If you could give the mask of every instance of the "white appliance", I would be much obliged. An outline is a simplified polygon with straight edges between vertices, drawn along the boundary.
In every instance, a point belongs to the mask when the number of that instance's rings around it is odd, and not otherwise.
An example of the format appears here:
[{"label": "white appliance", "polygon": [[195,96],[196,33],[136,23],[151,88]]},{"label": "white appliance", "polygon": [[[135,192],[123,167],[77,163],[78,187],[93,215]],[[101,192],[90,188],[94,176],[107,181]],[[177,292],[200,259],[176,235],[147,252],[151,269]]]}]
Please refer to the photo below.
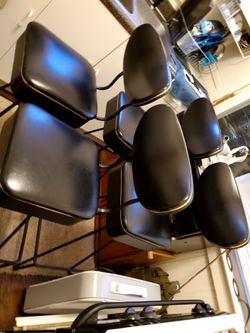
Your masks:
[{"label": "white appliance", "polygon": [[24,306],[24,312],[34,314],[51,314],[74,313],[80,312],[85,308],[95,303],[102,302],[137,301],[145,301],[160,300],[161,296],[160,285],[158,284],[120,275],[97,271],[88,271],[84,272],[29,286],[26,291]]}]

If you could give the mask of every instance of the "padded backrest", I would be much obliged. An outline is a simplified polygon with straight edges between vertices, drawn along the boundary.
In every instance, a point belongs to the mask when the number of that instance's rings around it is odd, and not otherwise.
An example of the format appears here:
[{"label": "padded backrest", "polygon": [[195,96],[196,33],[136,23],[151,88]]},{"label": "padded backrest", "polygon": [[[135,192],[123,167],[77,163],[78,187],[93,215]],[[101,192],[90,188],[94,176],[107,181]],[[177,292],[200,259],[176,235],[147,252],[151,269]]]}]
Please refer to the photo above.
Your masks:
[{"label": "padded backrest", "polygon": [[[114,150],[114,152],[120,155],[125,155],[132,151],[133,142],[136,129],[144,113],[143,109],[137,106],[132,105],[119,113],[115,118],[109,121],[105,121],[104,126],[103,137],[105,142],[108,146]],[[120,93],[108,101],[106,108],[106,118],[113,114],[124,105],[127,104],[127,100],[126,96],[124,92],[120,92]]]},{"label": "padded backrest", "polygon": [[96,82],[94,69],[88,61],[42,25],[36,22],[32,22],[27,25],[26,30],[17,41],[11,81],[13,91],[22,101],[36,104],[45,109],[60,119],[75,127],[81,126],[86,120],[95,118],[97,105],[96,100]]},{"label": "padded backrest", "polygon": [[145,113],[138,126],[135,135],[133,149],[133,174],[136,193],[142,205],[147,209],[158,214],[168,214],[183,210],[191,203],[193,196],[193,180],[189,158],[184,138],[178,119],[174,111],[165,105],[158,105],[151,108]]},{"label": "padded backrest", "polygon": [[163,45],[158,34],[150,24],[143,24],[134,30],[127,44],[124,56],[123,65],[123,69],[125,92],[129,102],[131,102],[135,105],[143,105],[151,102],[157,99],[166,93],[170,89],[171,83],[171,74],[167,63],[166,56]]},{"label": "padded backrest", "polygon": [[210,241],[224,248],[236,248],[244,245],[248,242],[249,234],[247,221],[239,191],[230,167],[224,163],[216,163],[207,167],[200,177],[196,196],[196,210],[197,222],[205,237]]},{"label": "padded backrest", "polygon": [[194,158],[201,158],[208,157],[217,153],[222,149],[222,137],[221,132],[217,118],[213,107],[211,103],[208,99],[204,98],[199,98],[190,104],[184,115],[182,125],[183,131],[187,145],[190,155]]}]

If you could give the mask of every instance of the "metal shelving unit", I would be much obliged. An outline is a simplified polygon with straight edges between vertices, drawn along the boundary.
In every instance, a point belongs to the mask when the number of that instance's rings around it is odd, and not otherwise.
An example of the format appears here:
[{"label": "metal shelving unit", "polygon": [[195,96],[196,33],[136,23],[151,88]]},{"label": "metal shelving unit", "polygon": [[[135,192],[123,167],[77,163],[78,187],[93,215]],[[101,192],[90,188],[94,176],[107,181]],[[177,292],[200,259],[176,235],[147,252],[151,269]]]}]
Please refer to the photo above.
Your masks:
[{"label": "metal shelving unit", "polygon": [[250,57],[250,4],[249,0],[218,0],[217,5],[231,33],[235,43],[237,46],[240,53],[243,58]]}]

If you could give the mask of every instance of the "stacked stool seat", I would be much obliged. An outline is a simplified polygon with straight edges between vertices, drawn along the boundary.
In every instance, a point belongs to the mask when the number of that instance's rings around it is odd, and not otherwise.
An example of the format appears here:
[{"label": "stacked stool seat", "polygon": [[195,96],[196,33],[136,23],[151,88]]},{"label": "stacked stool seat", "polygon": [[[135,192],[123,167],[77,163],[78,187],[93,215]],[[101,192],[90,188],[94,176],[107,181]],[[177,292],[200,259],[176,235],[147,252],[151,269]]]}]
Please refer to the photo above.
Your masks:
[{"label": "stacked stool seat", "polygon": [[83,57],[71,48],[46,28],[37,22],[32,22],[27,25],[26,30],[17,41],[11,80],[11,87],[15,95],[22,101],[36,104],[65,122],[74,127],[79,127],[87,121],[95,118],[97,110],[95,73],[91,64]]},{"label": "stacked stool seat", "polygon": [[135,203],[116,211],[115,209],[124,203],[137,197],[135,192],[133,178],[132,167],[131,162],[126,162],[124,165],[111,171],[108,182],[108,198],[107,205],[115,211],[107,216],[107,231],[110,237],[118,241],[134,247],[145,250],[151,250],[157,248],[165,248],[169,247],[171,243],[170,222],[168,216],[160,216],[152,213],[143,207],[140,202]]},{"label": "stacked stool seat", "polygon": [[[104,125],[103,138],[108,147],[112,148],[114,152],[121,156],[127,155],[132,151],[133,145],[134,135],[137,127],[144,113],[143,109],[137,106],[132,105],[125,110],[121,111],[115,118],[110,121],[105,121]],[[117,110],[128,103],[126,96],[124,92],[120,92],[120,93],[108,101],[106,109],[106,116],[108,117],[113,114]]]},{"label": "stacked stool seat", "polygon": [[5,122],[0,139],[1,173],[1,182],[0,205],[3,207],[64,224],[71,224],[84,219],[91,219],[96,213],[98,200],[99,184],[98,151],[96,145],[81,132],[71,127],[34,104],[21,104],[18,110]]}]

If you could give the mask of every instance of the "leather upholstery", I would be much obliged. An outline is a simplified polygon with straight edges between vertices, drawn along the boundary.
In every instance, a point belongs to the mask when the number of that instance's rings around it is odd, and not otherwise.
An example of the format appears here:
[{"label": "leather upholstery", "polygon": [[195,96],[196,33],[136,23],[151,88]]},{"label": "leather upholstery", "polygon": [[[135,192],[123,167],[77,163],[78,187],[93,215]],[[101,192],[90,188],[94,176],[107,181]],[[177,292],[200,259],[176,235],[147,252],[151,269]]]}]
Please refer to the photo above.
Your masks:
[{"label": "leather upholstery", "polygon": [[[170,232],[170,222],[168,216],[158,216],[148,211],[139,203],[135,203],[124,208],[120,211],[113,212],[107,216],[107,231],[110,237],[125,244],[144,250],[150,250],[159,247],[165,248],[170,246],[171,239]],[[112,171],[109,176],[108,189],[108,207],[115,209],[123,203],[136,197],[133,181],[132,167],[130,162],[126,162],[123,166]]]},{"label": "leather upholstery", "polygon": [[143,105],[152,102],[165,94],[170,88],[172,79],[163,46],[157,32],[155,30],[150,24],[143,24],[134,30],[128,41],[125,51],[123,62],[123,71],[125,91],[128,101],[133,103],[135,105]]},{"label": "leather upholstery", "polygon": [[173,110],[164,105],[158,105],[151,108],[145,113],[138,126],[134,137],[133,154],[132,160],[133,162],[133,174],[136,193],[142,205],[147,209],[157,214],[164,214],[175,213],[184,209],[191,203],[193,196],[193,180],[189,158],[184,138],[178,119]]},{"label": "leather upholstery", "polygon": [[89,120],[95,118],[96,114],[96,83],[94,70],[87,60],[68,46],[43,26],[35,22],[30,22],[27,27],[26,30],[17,41],[11,81],[12,90],[21,101],[37,104],[60,119],[74,127],[79,127]]},{"label": "leather upholstery", "polygon": [[96,212],[98,200],[99,181],[98,162],[98,150],[95,144],[88,139],[79,131],[72,128],[33,104],[23,104],[9,119],[5,124],[0,136],[1,178],[0,206],[60,223],[69,224],[85,219],[92,218]]},{"label": "leather upholstery", "polygon": [[222,149],[222,137],[221,132],[217,118],[213,107],[211,103],[208,99],[204,98],[199,98],[190,104],[184,115],[182,126],[185,138],[190,155],[194,158],[201,158],[208,157],[217,153]]},{"label": "leather upholstery", "polygon": [[196,196],[197,206],[196,212],[198,225],[206,238],[210,241],[224,248],[236,248],[245,245],[247,242],[249,237],[249,233],[247,221],[239,192],[234,177],[230,168],[226,163],[215,163],[206,168],[200,178]]},{"label": "leather upholstery", "polygon": [[[145,111],[141,108],[136,106],[130,106],[120,113],[113,119],[104,123],[104,127],[103,136],[105,143],[116,153],[120,155],[125,155],[131,152],[133,144],[134,135],[139,122],[143,115]],[[106,116],[110,116],[112,114],[122,106],[127,104],[127,99],[124,92],[120,92],[117,96],[108,101],[106,109]]]},{"label": "leather upholstery", "polygon": [[184,210],[176,214],[172,215],[171,220],[171,236],[175,239],[183,239],[194,236],[201,235],[201,231],[196,222],[194,210],[194,200],[191,205],[190,205]]}]

